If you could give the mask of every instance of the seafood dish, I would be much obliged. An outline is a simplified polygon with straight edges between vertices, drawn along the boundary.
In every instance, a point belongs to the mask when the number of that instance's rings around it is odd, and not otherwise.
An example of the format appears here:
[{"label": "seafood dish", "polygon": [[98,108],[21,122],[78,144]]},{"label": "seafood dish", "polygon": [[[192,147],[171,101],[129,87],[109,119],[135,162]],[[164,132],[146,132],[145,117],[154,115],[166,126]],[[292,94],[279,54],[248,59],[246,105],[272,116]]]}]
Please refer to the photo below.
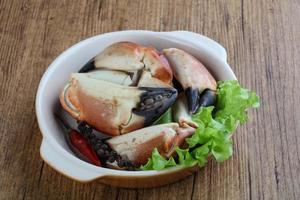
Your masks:
[{"label": "seafood dish", "polygon": [[237,80],[218,81],[202,62],[186,51],[176,48],[159,49],[125,41],[111,44],[83,66],[78,72],[70,74],[69,80],[62,90],[59,97],[62,108],[73,118],[77,121],[78,126],[73,128],[59,116],[58,117],[65,128],[65,138],[70,148],[77,157],[96,166],[120,170],[162,170],[176,165],[189,166],[197,165],[201,167],[206,164],[208,157],[212,157],[219,162],[229,159],[233,152],[231,135],[235,130],[238,123],[245,123],[247,119],[247,108],[259,106],[259,98],[255,93],[241,87]]}]

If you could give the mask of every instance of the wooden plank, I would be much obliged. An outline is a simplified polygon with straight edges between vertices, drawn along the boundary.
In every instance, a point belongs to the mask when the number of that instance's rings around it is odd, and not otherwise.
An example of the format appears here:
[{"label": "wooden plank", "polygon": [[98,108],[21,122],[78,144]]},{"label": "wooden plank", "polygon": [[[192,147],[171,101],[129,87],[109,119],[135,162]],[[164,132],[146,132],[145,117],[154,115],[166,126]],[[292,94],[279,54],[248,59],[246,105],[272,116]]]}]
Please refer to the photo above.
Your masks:
[{"label": "wooden plank", "polygon": [[[26,1],[12,0],[1,0],[0,5],[0,128],[0,199],[207,199],[300,199],[300,122],[300,110],[297,104],[300,98],[300,84],[296,81],[300,79],[300,5],[298,0],[235,1],[161,0],[137,1],[139,0],[61,1],[57,0],[49,1],[30,0]],[[75,182],[59,174],[41,161],[39,154],[39,147],[42,139],[35,116],[34,100],[38,83],[43,73],[52,60],[66,48],[83,39],[101,33],[127,29],[143,29],[159,31],[188,30],[204,34],[223,44],[228,51],[228,61],[236,73],[241,84],[258,92],[261,97],[262,107],[258,110],[250,111],[251,120],[245,125],[239,127],[234,138],[234,154],[231,159],[221,164],[213,161],[194,175],[176,183],[159,188],[145,189],[123,189],[111,187],[95,182],[84,184]]]}]

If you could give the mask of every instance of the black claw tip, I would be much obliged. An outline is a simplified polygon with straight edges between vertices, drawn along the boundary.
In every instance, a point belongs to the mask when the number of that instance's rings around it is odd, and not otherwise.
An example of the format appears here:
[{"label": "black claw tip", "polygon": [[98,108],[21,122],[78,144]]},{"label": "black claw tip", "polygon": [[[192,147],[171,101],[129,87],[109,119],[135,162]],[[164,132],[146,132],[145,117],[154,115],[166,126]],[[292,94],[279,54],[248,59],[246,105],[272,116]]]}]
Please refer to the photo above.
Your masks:
[{"label": "black claw tip", "polygon": [[136,115],[144,116],[145,120],[145,126],[151,125],[154,121],[158,119],[164,112],[166,112],[169,107],[172,106],[175,101],[177,97],[177,90],[174,88],[161,88],[143,87],[139,87],[139,89],[145,91],[141,94],[140,98],[140,102],[138,106],[133,111],[133,113],[138,114]]},{"label": "black claw tip", "polygon": [[83,66],[79,71],[79,73],[85,73],[94,69],[95,69],[94,60],[92,60],[90,61]]},{"label": "black claw tip", "polygon": [[216,101],[216,92],[212,90],[208,89],[207,89],[203,91],[200,96],[199,103],[199,107],[205,107],[214,105]]},{"label": "black claw tip", "polygon": [[183,91],[183,89],[180,83],[174,78],[173,81],[173,86],[177,89],[178,93],[184,92]]},{"label": "black claw tip", "polygon": [[187,98],[188,108],[190,113],[194,113],[198,110],[199,106],[198,99],[199,101],[199,91],[198,89],[194,89],[190,87],[186,89],[185,92]]}]

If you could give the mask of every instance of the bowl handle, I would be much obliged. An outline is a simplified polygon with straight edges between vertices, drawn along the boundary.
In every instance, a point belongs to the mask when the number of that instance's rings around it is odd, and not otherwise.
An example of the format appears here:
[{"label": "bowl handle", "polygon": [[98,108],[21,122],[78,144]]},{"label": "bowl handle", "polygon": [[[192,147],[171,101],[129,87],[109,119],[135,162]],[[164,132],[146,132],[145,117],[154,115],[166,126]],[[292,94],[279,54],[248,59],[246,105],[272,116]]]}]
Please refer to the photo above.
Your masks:
[{"label": "bowl handle", "polygon": [[[198,34],[193,32],[187,31],[174,31],[170,32],[166,32],[169,35],[174,35],[175,37],[188,38],[192,40],[194,44],[195,43],[200,43],[203,45],[204,43],[206,47],[210,48],[212,53],[216,54],[216,56],[221,58],[224,62],[227,62],[227,53],[225,49],[225,48],[215,41],[203,35]],[[163,33],[165,33],[164,32],[160,32]]]},{"label": "bowl handle", "polygon": [[57,152],[55,150],[47,141],[47,140],[43,139],[40,151],[41,156],[46,163],[59,172],[68,177],[77,181],[84,182],[88,182],[101,177],[105,175],[100,173],[93,170],[86,169],[85,167],[73,162],[72,160]]}]

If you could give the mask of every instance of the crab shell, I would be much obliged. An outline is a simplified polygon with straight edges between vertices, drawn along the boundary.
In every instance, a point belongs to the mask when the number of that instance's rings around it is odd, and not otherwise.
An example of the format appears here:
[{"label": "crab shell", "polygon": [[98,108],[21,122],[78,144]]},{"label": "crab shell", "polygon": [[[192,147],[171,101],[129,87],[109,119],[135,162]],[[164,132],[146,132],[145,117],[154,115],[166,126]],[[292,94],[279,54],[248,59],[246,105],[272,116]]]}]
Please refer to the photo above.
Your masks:
[{"label": "crab shell", "polygon": [[128,133],[124,135],[114,137],[108,140],[107,141],[111,149],[115,150],[118,154],[132,162],[134,166],[138,166],[146,164],[147,160],[151,155],[154,149],[157,148],[158,152],[164,157],[169,158],[175,152],[175,148],[183,145],[186,138],[191,136],[194,132],[195,128],[188,126],[184,127],[180,127],[178,123],[167,123],[169,124],[164,124],[152,126],[141,129]]}]

